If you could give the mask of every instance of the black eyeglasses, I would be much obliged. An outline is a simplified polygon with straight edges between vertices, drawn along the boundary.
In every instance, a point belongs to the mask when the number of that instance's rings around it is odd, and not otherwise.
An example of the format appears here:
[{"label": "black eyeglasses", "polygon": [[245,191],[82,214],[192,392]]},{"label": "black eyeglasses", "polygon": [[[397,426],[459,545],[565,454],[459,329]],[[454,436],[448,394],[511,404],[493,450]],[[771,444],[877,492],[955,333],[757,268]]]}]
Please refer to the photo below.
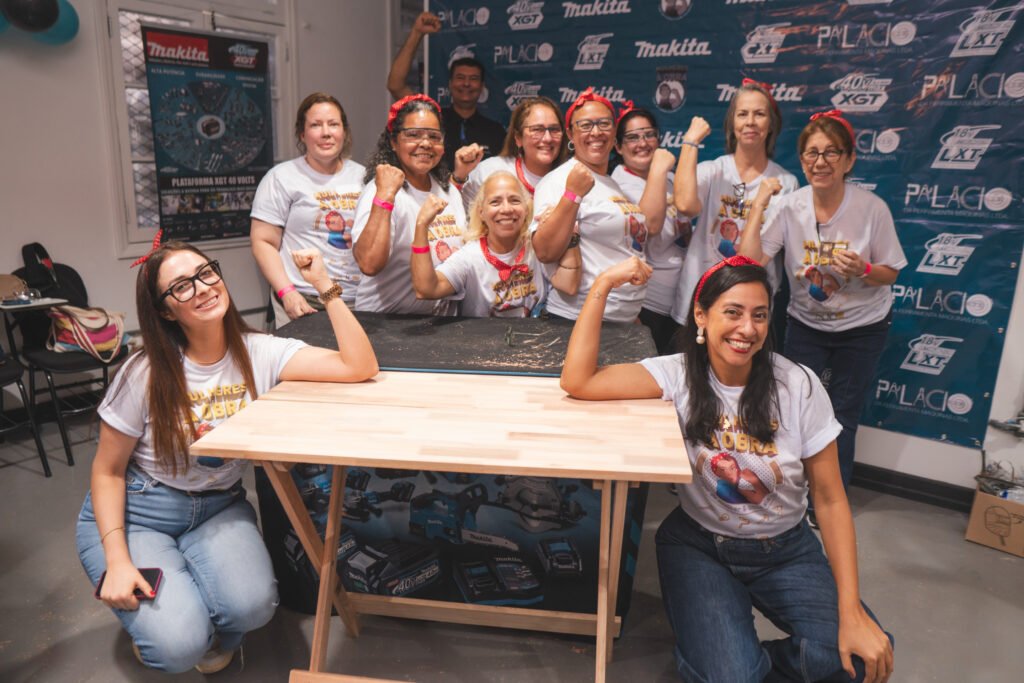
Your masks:
[{"label": "black eyeglasses", "polygon": [[572,124],[582,133],[589,133],[596,127],[598,131],[606,132],[612,130],[615,121],[611,118],[603,118],[594,120],[588,119],[583,119]]},{"label": "black eyeglasses", "polygon": [[196,293],[196,280],[211,286],[221,282],[222,278],[221,271],[218,261],[212,260],[201,267],[193,276],[179,280],[171,285],[167,290],[162,293],[158,301],[162,302],[166,297],[171,296],[176,300],[183,303],[192,299]]},{"label": "black eyeglasses", "polygon": [[819,157],[823,157],[828,164],[834,164],[845,154],[845,150],[841,150],[829,148],[823,151],[819,151],[815,149],[803,151],[800,156],[803,161],[809,165],[814,165],[817,161]]}]

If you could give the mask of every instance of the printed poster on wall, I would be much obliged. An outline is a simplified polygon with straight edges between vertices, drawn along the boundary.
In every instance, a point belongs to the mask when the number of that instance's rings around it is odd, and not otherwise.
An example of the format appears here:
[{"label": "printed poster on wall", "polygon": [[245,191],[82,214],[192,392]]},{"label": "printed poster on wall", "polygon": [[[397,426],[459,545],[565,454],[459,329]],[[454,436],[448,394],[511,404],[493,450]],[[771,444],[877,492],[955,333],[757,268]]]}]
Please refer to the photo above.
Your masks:
[{"label": "printed poster on wall", "polygon": [[195,241],[248,236],[250,222],[249,213],[257,184],[273,163],[268,43],[246,38],[142,26],[156,162],[160,220],[165,239]]}]

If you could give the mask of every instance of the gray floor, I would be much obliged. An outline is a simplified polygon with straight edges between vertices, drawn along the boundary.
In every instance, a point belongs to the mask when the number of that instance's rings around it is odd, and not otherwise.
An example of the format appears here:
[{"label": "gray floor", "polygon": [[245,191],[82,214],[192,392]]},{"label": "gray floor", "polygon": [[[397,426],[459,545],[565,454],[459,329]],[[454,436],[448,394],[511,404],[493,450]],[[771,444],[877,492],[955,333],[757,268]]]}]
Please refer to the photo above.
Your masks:
[{"label": "gray floor", "polygon": [[[895,681],[969,681],[977,683],[1020,680],[1024,662],[1024,560],[962,540],[967,515],[854,488],[852,498],[859,536],[862,595],[897,641]],[[11,683],[26,681],[166,681],[168,676],[146,670],[132,657],[129,641],[113,617],[93,596],[74,549],[74,519],[88,485],[93,444],[87,422],[75,426],[77,466],[67,467],[54,426],[44,428],[55,476],[45,480],[30,438],[0,444],[0,681]],[[551,682],[592,680],[594,645],[588,639],[365,616],[363,635],[357,640],[344,638],[341,621],[334,617],[328,669],[349,674],[426,682]],[[662,486],[650,499],[632,608],[609,671],[610,681],[674,682],[670,632],[661,608],[653,550],[653,532],[674,502]],[[286,681],[289,669],[306,666],[313,619],[281,609],[267,627],[250,635],[246,645],[244,670],[237,662],[216,678],[221,681]],[[176,679],[198,681],[204,677],[193,671]],[[772,627],[759,620],[764,636],[772,636]]]}]

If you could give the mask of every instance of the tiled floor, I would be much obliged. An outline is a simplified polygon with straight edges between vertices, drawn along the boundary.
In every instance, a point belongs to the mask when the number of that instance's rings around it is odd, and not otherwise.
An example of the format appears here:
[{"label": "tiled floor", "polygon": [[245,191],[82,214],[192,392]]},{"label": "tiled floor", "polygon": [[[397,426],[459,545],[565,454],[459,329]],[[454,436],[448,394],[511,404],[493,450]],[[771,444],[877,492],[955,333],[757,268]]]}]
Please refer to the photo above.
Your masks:
[{"label": "tiled floor", "polygon": [[[854,488],[852,496],[860,543],[862,596],[897,639],[895,681],[988,682],[1021,680],[1024,658],[1024,560],[963,541],[967,515]],[[75,428],[77,466],[67,467],[54,426],[44,428],[54,476],[45,480],[30,438],[0,444],[0,681],[102,682],[171,680],[166,675],[146,670],[133,659],[129,641],[111,614],[93,598],[74,548],[74,520],[88,484],[93,445],[87,423],[81,421]],[[593,643],[587,639],[365,616],[363,634],[358,640],[344,638],[341,621],[334,618],[328,665],[329,671],[420,682],[555,682],[592,680]],[[663,487],[657,487],[650,500],[631,612],[608,673],[610,681],[667,682],[675,679],[669,630],[661,608],[653,549],[653,532],[674,502]],[[267,627],[250,635],[246,643],[244,670],[237,662],[215,679],[221,681],[286,681],[290,668],[306,666],[313,619],[281,609]],[[173,680],[198,681],[204,677],[192,671]]]}]

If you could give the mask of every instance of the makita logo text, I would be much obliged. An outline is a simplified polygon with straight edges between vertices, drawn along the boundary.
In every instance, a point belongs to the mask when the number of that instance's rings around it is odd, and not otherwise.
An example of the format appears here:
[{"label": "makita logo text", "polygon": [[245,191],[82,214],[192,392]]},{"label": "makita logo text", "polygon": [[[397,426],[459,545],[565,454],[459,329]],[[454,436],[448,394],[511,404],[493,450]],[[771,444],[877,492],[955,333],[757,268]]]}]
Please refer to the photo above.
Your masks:
[{"label": "makita logo text", "polygon": [[[784,82],[772,84],[772,92],[774,99],[778,102],[802,102],[804,96],[806,92],[806,86],[801,85],[797,86],[790,86]],[[736,85],[719,83],[715,86],[719,93],[718,98],[718,102],[730,102],[738,90]]]},{"label": "makita logo text", "polygon": [[621,14],[626,14],[631,13],[630,3],[629,0],[594,0],[588,3],[566,2],[562,3],[565,18],[572,18]]},{"label": "makita logo text", "polygon": [[978,56],[988,56],[995,55],[1001,47],[1005,39],[1015,24],[1013,16],[1021,6],[1012,7],[990,10],[980,10],[960,25],[961,35],[950,54],[953,57]]},{"label": "makita logo text", "polygon": [[[209,63],[208,41],[204,39],[191,38],[156,34],[149,34],[148,41],[148,54],[149,58]],[[168,41],[167,44],[158,41]]]},{"label": "makita logo text", "polygon": [[530,30],[535,29],[543,22],[543,1],[537,2],[532,2],[529,0],[521,0],[509,6],[506,12],[509,14],[508,25],[513,30]]},{"label": "makita logo text", "polygon": [[[625,95],[623,90],[614,88],[609,86],[596,87],[594,91],[596,95],[603,97],[613,102],[621,102],[625,100]],[[579,96],[580,91],[571,88],[563,87],[559,87],[559,98],[561,103],[573,103]]]},{"label": "makita logo text", "polygon": [[817,47],[821,49],[851,51],[856,50],[875,50],[908,45],[916,37],[916,25],[907,21],[895,23],[883,22],[868,24],[846,24],[822,25],[817,28]]},{"label": "makita logo text", "polygon": [[974,252],[976,247],[970,244],[963,244],[969,240],[982,240],[982,234],[963,234],[943,233],[925,242],[926,251],[915,271],[938,275],[955,276],[959,275]]},{"label": "makita logo text", "polygon": [[688,38],[680,41],[674,39],[669,43],[662,43],[658,44],[645,41],[635,41],[634,43],[637,48],[637,58],[683,57],[690,56],[711,56],[712,53],[708,41],[700,41],[696,38]]},{"label": "makita logo text", "polygon": [[846,112],[877,112],[888,100],[886,88],[892,83],[892,79],[877,78],[875,74],[853,73],[831,83],[830,89],[838,91],[831,101],[834,106]]},{"label": "makita logo text", "polygon": [[971,170],[976,169],[983,156],[994,140],[990,138],[979,136],[982,132],[1001,129],[1001,125],[981,125],[975,126],[959,125],[943,135],[940,139],[942,146],[930,167],[938,169],[950,169]]}]

